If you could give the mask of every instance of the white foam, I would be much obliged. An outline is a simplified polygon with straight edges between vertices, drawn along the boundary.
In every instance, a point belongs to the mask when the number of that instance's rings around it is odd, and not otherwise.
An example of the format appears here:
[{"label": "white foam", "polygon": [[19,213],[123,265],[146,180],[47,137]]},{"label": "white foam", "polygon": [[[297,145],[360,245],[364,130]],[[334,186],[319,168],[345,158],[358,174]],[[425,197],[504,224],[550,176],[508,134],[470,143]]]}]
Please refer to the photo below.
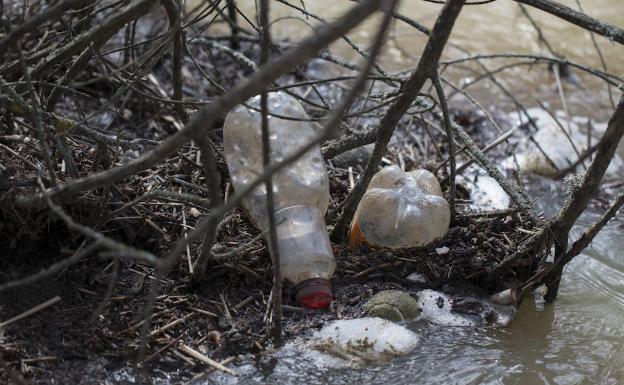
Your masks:
[{"label": "white foam", "polygon": [[[471,165],[462,175],[458,175],[458,181],[469,190],[471,199],[470,208],[477,211],[481,211],[504,210],[510,207],[511,201],[509,196],[495,179],[491,177],[483,170],[476,165]],[[504,169],[499,167],[500,174],[504,174]]]},{"label": "white foam", "polygon": [[347,367],[360,366],[381,363],[406,354],[413,350],[418,344],[420,338],[418,334],[402,326],[380,318],[371,317],[355,319],[334,321],[313,334],[307,341],[295,340],[285,346],[284,351],[297,351],[298,356],[309,361],[319,367]]},{"label": "white foam", "polygon": [[473,202],[471,203],[470,207],[476,210],[481,210],[485,211],[494,210],[504,210],[509,208],[511,202],[509,196],[495,179],[489,176],[483,175],[479,175],[475,183],[471,187],[471,198]]},{"label": "white foam", "polygon": [[[527,138],[522,140],[517,149],[517,160],[522,171],[551,177],[556,175],[556,170],[552,167],[553,162],[559,171],[567,168],[578,159],[577,151],[581,154],[587,149],[587,118],[575,117],[571,118],[570,126],[568,127],[567,118],[560,112],[556,113],[559,123],[567,130],[568,136],[564,133],[555,120],[544,110],[540,108],[530,108],[527,112],[539,130],[533,134],[534,140],[538,143],[543,152],[531,141]],[[620,157],[616,155],[613,159],[607,171],[608,174],[618,174],[622,169],[624,163]],[[604,131],[606,124],[592,122],[592,144],[595,144]],[[503,163],[509,168],[514,167],[511,158]],[[523,116],[519,124],[525,124],[527,119]]]},{"label": "white foam", "polygon": [[330,342],[343,347],[350,346],[366,346],[366,351],[370,353],[384,353],[391,352],[401,354],[405,354],[412,350],[418,343],[419,337],[416,333],[402,326],[387,320],[375,317],[366,317],[364,318],[345,320],[338,320],[324,327],[313,335],[312,340]]},{"label": "white foam", "polygon": [[467,326],[476,325],[475,321],[466,317],[451,312],[451,300],[446,294],[430,290],[423,290],[418,293],[418,302],[422,310],[421,318],[430,322],[446,326]]}]

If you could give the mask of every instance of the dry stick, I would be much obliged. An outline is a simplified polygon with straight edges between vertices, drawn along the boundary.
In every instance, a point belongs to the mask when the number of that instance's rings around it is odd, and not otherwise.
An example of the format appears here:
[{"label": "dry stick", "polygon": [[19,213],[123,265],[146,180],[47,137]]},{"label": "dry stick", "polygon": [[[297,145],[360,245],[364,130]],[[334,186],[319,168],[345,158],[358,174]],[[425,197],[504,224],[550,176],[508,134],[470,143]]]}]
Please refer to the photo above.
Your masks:
[{"label": "dry stick", "polygon": [[[549,109],[540,101],[538,99],[538,105],[549,114],[556,124],[560,129],[566,137],[568,141],[571,145],[574,151],[577,156],[577,160],[581,158],[581,154],[578,148],[574,142],[571,136],[571,124],[568,113],[566,107],[566,114],[568,119],[567,123],[568,127],[568,130],[565,129],[555,114]],[[560,83],[558,81],[558,86]],[[554,70],[557,71],[559,70]]]},{"label": "dry stick", "polygon": [[61,15],[66,11],[70,9],[76,9],[88,6],[95,2],[95,0],[64,0],[33,16],[16,28],[12,30],[9,34],[0,41],[0,61],[4,60],[4,55],[9,45],[18,40],[25,34],[38,28],[43,24],[52,20],[58,20]]},{"label": "dry stick", "polygon": [[[303,14],[307,16],[311,17],[323,23],[327,23],[325,19],[305,9],[292,4],[285,0],[275,0],[287,6],[297,10]],[[340,37],[355,51],[361,56],[366,59],[368,59],[369,55],[350,39],[347,35]],[[377,63],[373,63],[374,67],[376,71],[384,77],[388,77],[387,73]],[[393,82],[389,82],[390,85],[394,85]],[[390,16],[394,15],[393,11]]]},{"label": "dry stick", "polygon": [[438,97],[444,120],[444,124],[446,131],[448,142],[448,152],[449,156],[448,158],[450,165],[450,188],[449,199],[451,218],[451,222],[454,222],[456,213],[455,201],[456,189],[456,185],[455,181],[456,175],[456,155],[454,138],[451,121],[449,113],[447,100],[438,74],[437,73],[431,77],[434,86]]},{"label": "dry stick", "polygon": [[365,170],[357,184],[345,199],[339,209],[341,213],[335,225],[331,235],[334,240],[342,241],[346,235],[346,231],[357,206],[377,169],[381,159],[387,151],[387,145],[399,121],[410,107],[420,92],[426,80],[436,74],[438,62],[458,15],[464,4],[464,0],[449,0],[443,8],[435,24],[416,70],[402,87],[402,94],[388,110],[382,119],[376,133],[377,139],[376,143]]},{"label": "dry stick", "polygon": [[[30,383],[25,380],[21,375],[21,374],[8,365],[5,359],[0,354],[0,368],[2,373],[12,381],[14,385],[29,385]],[[1,9],[2,3],[0,0],[0,11]],[[1,12],[0,13],[0,17],[2,17]]]},{"label": "dry stick", "polygon": [[180,147],[212,126],[215,121],[221,116],[237,105],[258,94],[269,84],[285,73],[300,65],[336,39],[350,30],[380,7],[386,0],[363,0],[343,16],[334,22],[320,26],[316,33],[305,39],[298,45],[266,65],[232,90],[219,98],[213,103],[198,111],[183,129],[167,138],[158,146],[124,165],[100,172],[78,179],[59,187],[48,189],[44,192],[16,198],[16,205],[23,207],[37,206],[44,202],[46,197],[68,196],[78,192],[111,184],[151,167],[171,155]]},{"label": "dry stick", "polygon": [[[127,23],[140,17],[146,13],[159,2],[152,0],[138,0],[132,2],[127,6],[119,11],[112,14],[89,30],[77,36],[68,44],[59,49],[39,52],[26,59],[29,64],[39,60],[39,64],[36,65],[32,72],[33,78],[42,78],[54,71],[57,65],[61,64],[75,55],[80,53],[92,44],[96,47],[100,46],[111,38],[116,33]],[[3,76],[10,78],[17,78],[21,75],[18,63],[12,63],[2,67],[0,71]]]},{"label": "dry stick", "polygon": [[36,273],[26,277],[4,283],[0,285],[0,293],[4,292],[35,283],[51,276],[76,263],[85,257],[93,253],[100,245],[97,241],[86,248],[78,250],[69,257],[55,263],[44,269],[43,269]]},{"label": "dry stick", "polygon": [[[492,55],[479,55],[443,62],[442,63],[448,65],[458,64],[467,61],[476,61],[486,70],[487,74],[463,87],[464,89],[476,83],[480,80],[492,77],[495,72],[488,70],[482,63],[478,62],[481,59],[512,58],[530,58],[533,65],[535,61],[545,61],[549,63],[557,64],[561,65],[566,64],[600,78],[611,85],[619,86],[614,80],[624,83],[624,80],[614,75],[604,72],[572,62],[566,59],[557,58],[553,58],[537,55],[515,54],[494,54]],[[376,139],[377,129],[372,129],[362,133],[354,134],[335,142],[328,144],[322,148],[322,152],[325,158],[329,159],[349,150],[368,144],[373,143]],[[494,79],[495,85],[499,88],[522,110],[524,115],[528,117],[526,111],[506,88],[499,82]],[[451,98],[460,91],[456,91],[447,97]],[[511,68],[505,65],[502,69]],[[528,64],[524,61],[523,64]]]},{"label": "dry stick", "polygon": [[[82,52],[75,60],[74,62],[58,82],[59,85],[64,85],[68,84],[74,78],[85,68],[92,55],[91,56],[92,51],[91,47],[86,47]],[[46,106],[48,111],[52,111],[57,103],[61,93],[61,89],[62,88],[58,87],[53,88],[48,97]]]},{"label": "dry stick", "polygon": [[[213,373],[216,369],[212,367],[196,375],[189,381],[184,384],[186,385],[197,385],[203,383],[211,373]],[[220,362],[221,365],[226,365],[236,361],[237,357],[236,356],[232,356],[225,359]]]},{"label": "dry stick", "polygon": [[620,193],[612,203],[602,217],[584,232],[569,248],[564,257],[554,263],[547,265],[537,272],[522,285],[522,290],[525,291],[539,286],[544,283],[544,278],[555,269],[565,265],[587,248],[594,238],[611,219],[616,215],[618,211],[624,204],[624,193]]},{"label": "dry stick", "polygon": [[[210,197],[210,215],[214,212],[216,208],[223,205],[223,201],[221,187],[221,175],[217,166],[217,158],[213,148],[208,137],[204,135],[199,135],[195,140],[200,150],[203,160],[206,179],[211,182]],[[191,286],[197,286],[202,278],[204,277],[208,261],[213,258],[212,250],[217,234],[217,227],[223,216],[223,214],[214,220],[204,234],[202,245],[191,275]],[[188,239],[188,234],[184,239]]]},{"label": "dry stick", "polygon": [[[580,185],[572,194],[558,214],[551,222],[548,227],[553,234],[555,239],[561,242],[567,242],[569,232],[575,222],[587,206],[593,194],[597,190],[604,175],[617,149],[619,143],[624,133],[624,95],[620,100],[618,105],[598,146],[595,156]],[[558,268],[546,277],[547,292],[544,298],[548,301],[552,301],[557,297],[563,267],[561,263]],[[555,256],[555,262],[565,258],[566,249],[561,249]]]},{"label": "dry stick", "polygon": [[555,75],[556,83],[562,106],[566,116],[567,132],[560,123],[557,117],[550,113],[549,114],[553,117],[557,124],[565,133],[569,133],[567,136],[578,158],[580,154],[576,146],[569,136],[572,132],[571,118],[569,110],[567,104],[560,76],[561,66],[556,66],[552,69]]},{"label": "dry stick", "polygon": [[41,168],[33,163],[20,153],[16,152],[9,147],[1,143],[0,142],[0,147],[14,156],[18,158],[35,171],[39,171]]},{"label": "dry stick", "polygon": [[125,204],[121,207],[111,212],[111,214],[115,214],[133,206],[142,201],[149,200],[153,198],[163,198],[185,202],[205,208],[210,206],[210,201],[202,197],[188,193],[165,190],[152,190],[136,198],[132,201]]},{"label": "dry stick", "polygon": [[158,266],[161,264],[159,259],[152,254],[146,251],[137,249],[108,237],[97,231],[88,227],[75,222],[75,221],[58,206],[54,204],[50,198],[47,198],[46,201],[51,210],[63,220],[68,228],[71,230],[77,231],[88,237],[93,239],[95,242],[100,244],[119,253],[119,257],[129,257],[146,263],[151,265]]},{"label": "dry stick", "polygon": [[555,174],[559,174],[559,170],[557,165],[543,148],[539,142],[535,139],[533,134],[531,134],[530,136],[529,134],[529,139],[538,150],[553,169]]},{"label": "dry stick", "polygon": [[132,2],[118,12],[115,13],[102,22],[97,24],[91,29],[73,39],[71,43],[65,46],[36,65],[32,72],[32,76],[36,78],[42,78],[54,71],[55,67],[75,55],[80,53],[91,44],[95,47],[101,46],[120,30],[124,25],[133,20],[137,19],[150,11],[158,2],[151,0],[138,0]]},{"label": "dry stick", "polygon": [[225,366],[220,363],[213,360],[197,351],[186,345],[182,345],[178,349],[184,353],[206,364],[207,364],[216,369],[234,376],[239,376],[239,373]]},{"label": "dry stick", "polygon": [[598,143],[591,145],[588,142],[588,149],[579,156],[577,160],[573,162],[567,167],[559,171],[555,179],[561,179],[570,173],[576,170],[579,165],[583,164],[585,171],[587,168],[584,164],[585,159],[589,159],[591,163],[591,155],[596,151],[598,147]]},{"label": "dry stick", "polygon": [[53,298],[26,311],[10,319],[0,323],[0,331],[13,323],[21,320],[30,316],[55,304],[61,300],[61,297],[57,296]]},{"label": "dry stick", "polygon": [[[103,142],[110,145],[118,145],[125,149],[140,149],[141,147],[138,142],[120,139],[116,136],[109,136],[86,126],[86,121],[79,122],[42,111],[42,116],[46,124],[53,126],[60,135],[65,135],[69,132],[76,133],[92,139],[97,142]],[[10,97],[0,94],[0,105],[12,113],[18,116],[29,117],[32,113],[32,109],[16,94],[9,88],[8,84],[3,81],[0,76],[0,87],[5,89],[11,94]]]},{"label": "dry stick", "polygon": [[[547,250],[550,246],[550,239],[558,234],[568,234],[572,225],[586,207],[593,193],[597,189],[609,163],[615,152],[619,141],[624,133],[624,98],[623,96],[609,122],[607,129],[599,142],[595,157],[588,169],[580,186],[576,189],[555,218],[542,228],[535,234],[517,247],[517,251],[507,256],[496,265],[486,270],[490,274],[495,273],[516,260],[539,253],[540,250]],[[556,256],[555,262],[560,268],[547,277],[551,287],[549,291],[553,295],[550,300],[556,298],[556,291],[563,267],[559,261],[564,254]],[[562,239],[561,235],[557,239]]]},{"label": "dry stick", "polygon": [[[497,54],[481,54],[445,61],[440,64],[447,65],[455,65],[473,61],[501,59],[526,59],[531,60],[534,62],[526,63],[522,62],[518,65],[522,64],[534,66],[538,62],[543,62],[551,64],[564,65],[568,65],[602,79],[610,84],[614,86],[619,87],[624,80],[622,77],[594,68],[577,63],[568,59],[560,58],[555,58],[542,55],[530,54],[504,53],[499,53]],[[463,88],[465,88],[476,83],[474,81],[468,84]],[[506,69],[511,67],[506,66],[500,67]]]},{"label": "dry stick", "polygon": [[[491,164],[487,165],[489,161],[484,155],[481,163],[484,161],[487,166],[488,174],[495,179],[527,215],[533,223],[536,223],[538,219],[533,210],[532,200],[525,188],[521,185],[515,188],[507,182],[495,166]],[[511,92],[510,92],[492,75],[490,78],[493,83],[519,108],[527,119],[527,120],[536,130],[538,129],[525,108],[514,96]],[[535,144],[549,162],[557,169],[552,161],[547,154],[543,151],[541,147],[531,136],[530,138]],[[478,60],[476,61],[482,69],[489,73],[491,73],[486,66]],[[466,134],[466,138],[471,139]],[[473,147],[478,150],[477,146]],[[509,192],[513,190],[513,194]],[[462,127],[456,126],[460,129]]]},{"label": "dry stick", "polygon": [[240,47],[238,36],[239,31],[238,22],[238,14],[234,0],[225,0],[228,2],[227,6],[227,10],[230,21],[231,33],[231,48],[237,51]]},{"label": "dry stick", "polygon": [[46,140],[42,122],[42,116],[39,107],[39,101],[33,87],[29,70],[23,56],[21,48],[16,44],[15,46],[24,77],[27,84],[28,93],[31,100],[32,110],[31,119],[35,127],[36,131],[44,158],[52,184],[52,185],[57,186],[57,178],[55,170],[55,165],[52,160],[50,149]]},{"label": "dry stick", "polygon": [[187,331],[185,330],[177,337],[168,342],[167,344],[149,356],[144,359],[141,363],[145,363],[150,361],[168,349],[175,344],[186,335]]},{"label": "dry stick", "polygon": [[[323,95],[318,89],[316,85],[311,85],[312,90],[314,91],[316,95],[323,104],[322,106],[311,101],[297,94],[288,91],[289,94],[305,103],[321,109],[330,110],[331,106]],[[246,18],[244,14],[234,6],[234,7],[260,36],[261,32],[250,20]],[[294,71],[296,75],[304,79],[304,80],[308,80],[306,74],[297,68]],[[235,52],[234,56],[237,60],[245,56],[231,49],[227,49],[231,52]],[[276,45],[271,44],[271,47],[277,52],[281,53],[281,49]],[[255,66],[255,63],[251,62],[252,66]],[[222,16],[227,19],[224,14]]]},{"label": "dry stick", "polygon": [[[220,50],[224,52],[249,69],[254,72],[258,70],[258,66],[250,59],[243,54],[224,45],[204,38],[197,38],[196,41],[203,43],[210,47]],[[316,108],[328,111],[331,109],[329,103],[325,100],[326,98],[321,94],[316,84],[320,81],[308,81],[307,83],[317,95],[323,104],[322,106],[309,100],[288,89],[293,85],[282,87],[274,87],[269,89],[269,93],[279,89],[285,89],[285,92],[297,99]],[[287,120],[303,120],[300,118],[295,118],[273,114],[268,115]],[[301,73],[301,71],[297,69],[296,74],[306,79],[305,75]],[[319,121],[325,118],[308,118],[309,121]],[[256,108],[248,105],[245,106],[251,109],[260,112],[260,108]],[[206,76],[204,76],[212,85],[213,81]],[[215,85],[219,90],[223,89],[219,85]],[[342,117],[347,119],[348,116]],[[273,43],[271,47],[275,47]],[[343,124],[347,125],[344,121]]]},{"label": "dry stick", "polygon": [[[184,55],[183,44],[184,34],[181,28],[181,11],[176,3],[176,0],[164,0],[163,4],[169,18],[169,27],[172,32],[174,32],[172,57],[173,61],[172,66],[172,73],[173,77],[172,81],[173,85],[173,100],[179,101],[183,101],[183,89],[182,68]],[[186,122],[188,118],[183,104],[177,102],[174,107],[180,119],[184,122]]]},{"label": "dry stick", "polygon": [[[190,245],[187,245],[186,250],[186,255],[188,266],[190,276],[191,275],[193,274],[193,266],[192,259],[190,251]],[[186,239],[188,237],[187,232],[187,223],[186,219],[185,208],[183,207],[182,206],[181,210],[183,222],[183,235]]]},{"label": "dry stick", "polygon": [[[505,141],[512,136],[515,131],[519,128],[519,125],[503,133],[498,137],[494,140],[481,149],[482,154],[486,154],[493,149]],[[467,161],[459,166],[456,171],[458,175],[464,171],[471,165],[476,161],[472,158]],[[444,166],[449,161],[446,160],[436,167],[436,171],[440,168]],[[462,150],[456,151],[456,155],[461,154]],[[448,179],[445,179],[441,184],[448,183]]]},{"label": "dry stick", "polygon": [[[503,130],[493,117],[489,111],[478,101],[468,92],[454,85],[454,84],[443,77],[440,77],[441,81],[449,86],[455,90],[455,92],[459,93],[465,97],[476,107],[485,114],[486,118],[499,133],[502,134]],[[447,96],[447,101],[451,98]]]},{"label": "dry stick", "polygon": [[525,190],[520,186],[514,186],[510,184],[498,169],[477,146],[469,135],[464,131],[462,127],[452,121],[452,126],[457,136],[464,144],[468,151],[479,164],[488,174],[491,177],[496,180],[499,184],[524,213],[536,224],[538,219],[533,209],[533,205]]},{"label": "dry stick", "polygon": [[546,46],[551,55],[557,57],[561,56],[555,52],[550,44],[545,37],[541,29],[537,23],[534,19],[528,12],[525,6],[521,4],[518,4],[521,10],[524,15],[529,21],[538,34],[538,40]]},{"label": "dry stick", "polygon": [[[115,287],[118,281],[119,276],[120,262],[119,258],[115,258],[113,262],[111,262],[113,269],[110,275],[111,276],[107,286],[107,288],[102,299],[95,310],[92,313],[89,323],[93,323],[97,321],[99,317],[103,312],[105,308],[109,305],[112,299]],[[103,274],[107,267],[100,273]]]},{"label": "dry stick", "polygon": [[[27,88],[31,98],[31,116],[36,119],[33,123],[35,126],[38,133],[39,131],[43,132],[43,118],[42,113],[38,106],[40,100],[36,98],[34,89],[29,71],[22,54],[21,48],[17,47],[16,48]],[[73,177],[78,177],[78,170],[72,157],[71,151],[69,151],[65,137],[62,135],[55,135],[57,146]],[[43,149],[45,159],[48,164],[48,167],[54,167],[50,170],[51,176],[55,176],[54,165],[49,157],[50,155],[47,143],[44,141],[45,146]],[[22,99],[18,95],[18,100],[23,104],[25,104]],[[52,184],[56,185],[55,178],[52,178]],[[45,134],[43,136],[45,141]]]},{"label": "dry stick", "polygon": [[558,17],[589,31],[606,37],[621,44],[624,44],[624,30],[617,27],[591,17],[586,14],[550,0],[515,0],[516,2],[525,4],[534,7]]},{"label": "dry stick", "polygon": [[[600,60],[602,67],[605,72],[608,70],[607,65],[602,52],[598,44],[594,33],[590,32],[589,34],[593,45],[596,50],[598,56]],[[616,107],[614,98],[611,84],[607,83],[609,99],[613,108]],[[580,12],[584,12],[581,4],[580,0],[575,0]]]},{"label": "dry stick", "polygon": [[162,333],[183,322],[195,314],[196,313],[192,312],[171,322],[153,331],[149,334],[150,337],[154,337]]},{"label": "dry stick", "polygon": [[618,211],[624,204],[624,193],[620,193],[611,204],[605,214],[585,232],[573,243],[560,263],[565,264],[569,263],[572,259],[583,251],[592,241],[595,237],[609,221],[611,219],[616,215]]},{"label": "dry stick", "polygon": [[[276,342],[280,342],[282,335],[282,281],[281,260],[277,236],[273,184],[273,180],[271,176],[265,181],[266,193],[266,204],[269,230],[268,239],[270,254],[272,258],[273,274],[272,290],[274,294],[271,305],[272,309],[271,325],[267,325],[268,335]],[[271,148],[269,131],[268,108],[268,95],[266,89],[261,92],[260,108],[261,106],[261,118],[262,156],[263,168],[265,169],[271,164]],[[261,51],[260,65],[263,65],[267,63],[270,53],[271,40],[269,18],[269,7],[268,0],[260,0]]]}]

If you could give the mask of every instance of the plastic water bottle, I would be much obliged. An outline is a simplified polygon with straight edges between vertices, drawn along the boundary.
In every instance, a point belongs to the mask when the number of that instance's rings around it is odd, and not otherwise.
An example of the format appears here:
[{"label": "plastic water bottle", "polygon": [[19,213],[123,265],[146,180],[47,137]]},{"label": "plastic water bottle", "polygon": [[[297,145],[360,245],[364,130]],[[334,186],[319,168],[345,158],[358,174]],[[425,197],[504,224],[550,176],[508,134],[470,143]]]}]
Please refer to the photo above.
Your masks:
[{"label": "plastic water bottle", "polygon": [[353,219],[350,234],[350,244],[355,247],[364,244],[380,247],[399,248],[422,247],[444,236],[448,230],[450,222],[450,207],[448,203],[442,196],[440,184],[434,175],[426,170],[416,170],[405,173],[397,166],[390,166],[381,170],[373,177],[365,194],[359,204]]},{"label": "plastic water bottle", "polygon": [[[336,265],[324,218],[329,202],[329,185],[326,167],[318,144],[300,158],[273,176],[273,182],[277,235],[281,269],[285,280],[295,285],[296,299],[299,305],[310,308],[326,308],[333,299],[329,279],[334,272]],[[224,152],[234,189],[240,189],[252,182],[263,170],[262,154],[260,96],[247,100],[247,106],[238,106],[227,115],[224,125]],[[316,132],[301,104],[293,97],[285,93],[269,93],[268,101],[269,113],[269,136],[271,148],[271,163],[280,162],[314,138]],[[266,186],[262,183],[242,202],[254,225],[264,231],[269,231],[266,201]]]}]

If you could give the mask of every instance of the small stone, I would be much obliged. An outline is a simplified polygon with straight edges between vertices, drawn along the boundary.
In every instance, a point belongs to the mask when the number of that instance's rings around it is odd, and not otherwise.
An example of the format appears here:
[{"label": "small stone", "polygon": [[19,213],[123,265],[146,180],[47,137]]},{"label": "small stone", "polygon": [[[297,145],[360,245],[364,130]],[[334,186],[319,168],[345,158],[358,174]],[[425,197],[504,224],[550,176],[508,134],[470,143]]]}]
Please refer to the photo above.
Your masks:
[{"label": "small stone", "polygon": [[428,281],[425,275],[424,274],[416,273],[412,273],[406,277],[406,280],[411,283],[418,284],[426,284]]},{"label": "small stone", "polygon": [[448,254],[449,250],[449,248],[445,246],[444,247],[438,248],[435,249],[437,254],[440,255]]},{"label": "small stone", "polygon": [[397,322],[415,319],[420,315],[421,309],[416,300],[410,294],[397,290],[387,290],[379,293],[372,297],[363,307],[369,315]]},{"label": "small stone", "polygon": [[200,216],[201,214],[201,213],[197,208],[193,207],[190,210],[190,214],[194,217],[196,218]]}]

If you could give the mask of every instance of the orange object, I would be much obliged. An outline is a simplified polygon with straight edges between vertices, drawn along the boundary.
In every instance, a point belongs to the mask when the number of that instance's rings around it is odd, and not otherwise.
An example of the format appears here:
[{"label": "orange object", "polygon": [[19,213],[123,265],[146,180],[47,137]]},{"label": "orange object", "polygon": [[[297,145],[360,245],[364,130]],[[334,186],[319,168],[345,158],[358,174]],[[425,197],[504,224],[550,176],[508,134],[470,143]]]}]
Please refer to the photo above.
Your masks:
[{"label": "orange object", "polygon": [[359,225],[356,219],[354,218],[351,228],[349,236],[349,244],[352,248],[356,248],[368,244],[368,243],[365,237],[362,233],[360,229]]}]

